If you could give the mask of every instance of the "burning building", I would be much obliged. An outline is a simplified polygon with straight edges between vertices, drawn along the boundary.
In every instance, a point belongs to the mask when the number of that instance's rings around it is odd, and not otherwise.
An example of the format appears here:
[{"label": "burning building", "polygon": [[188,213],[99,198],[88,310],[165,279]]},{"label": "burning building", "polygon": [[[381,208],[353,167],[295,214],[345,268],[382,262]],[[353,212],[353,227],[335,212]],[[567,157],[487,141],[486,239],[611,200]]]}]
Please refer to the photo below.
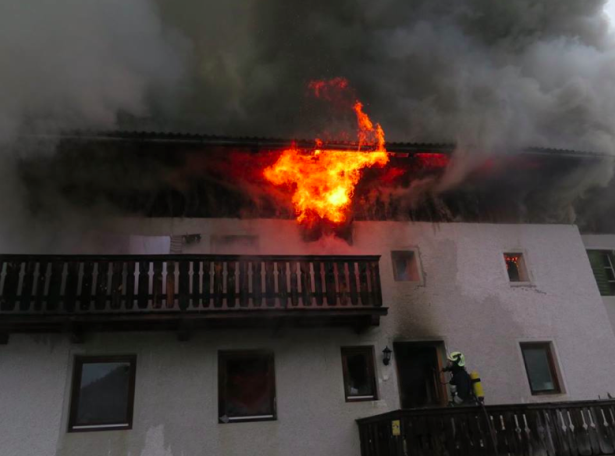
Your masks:
[{"label": "burning building", "polygon": [[[0,108],[0,374],[0,454],[5,455],[70,456],[87,454],[120,456],[237,455],[615,455],[614,368],[609,356],[615,351],[615,247],[613,210],[615,131],[615,30],[604,14],[605,0],[432,1],[344,2],[137,0],[31,4],[26,0],[3,9],[0,45],[2,101]],[[443,369],[453,352],[465,355],[465,369],[481,377],[485,402],[459,405]],[[351,74],[356,93],[345,78],[312,79]],[[301,90],[310,94],[309,102],[296,102]],[[173,131],[213,132],[219,135],[177,133]]]},{"label": "burning building", "polygon": [[[613,293],[612,235],[584,235],[548,197],[578,175],[606,165],[607,156],[562,150],[530,149],[478,165],[461,186],[436,192],[452,162],[450,144],[379,143],[378,127],[370,125],[377,141],[328,142],[128,132],[82,133],[26,138],[30,144],[57,143],[57,154],[24,158],[19,171],[28,186],[28,205],[44,209],[51,194],[87,215],[88,222],[53,244],[16,247],[0,256],[0,315],[3,448],[10,454],[348,454],[495,454],[522,454],[530,448],[548,453],[612,454],[615,405],[609,400],[614,372],[608,357],[615,348],[610,297]],[[443,368],[451,351],[463,351],[469,369],[480,371],[488,406],[446,407],[452,399]],[[588,226],[601,226],[589,215],[582,221]],[[107,215],[93,219],[103,206]]]}]

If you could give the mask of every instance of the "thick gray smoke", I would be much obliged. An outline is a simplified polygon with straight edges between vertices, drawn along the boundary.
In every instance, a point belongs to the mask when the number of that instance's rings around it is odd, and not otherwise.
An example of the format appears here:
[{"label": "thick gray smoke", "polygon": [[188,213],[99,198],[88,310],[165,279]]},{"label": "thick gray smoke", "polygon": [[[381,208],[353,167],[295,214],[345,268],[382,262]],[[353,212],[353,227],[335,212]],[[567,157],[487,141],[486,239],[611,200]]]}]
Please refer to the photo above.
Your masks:
[{"label": "thick gray smoke", "polygon": [[156,6],[148,0],[133,0],[126,2],[115,0],[68,0],[60,2],[27,0],[4,2],[0,9],[0,60],[2,64],[0,75],[0,133],[5,140],[22,127],[67,128],[114,128],[119,113],[147,118],[151,114],[151,106],[159,106],[170,112],[173,100],[178,100],[185,69],[184,59],[190,51],[189,44],[181,35],[163,24]]},{"label": "thick gray smoke", "polygon": [[[159,1],[170,23],[182,30],[194,44],[197,65],[193,88],[194,95],[184,107],[185,123],[197,129],[229,134],[309,136],[331,129],[331,117],[318,105],[309,104],[304,95],[309,80],[345,76],[356,89],[370,116],[382,124],[389,140],[425,142],[457,142],[458,148],[455,159],[444,179],[433,186],[424,186],[422,191],[437,192],[455,187],[486,154],[511,153],[528,146],[588,150],[615,155],[615,28],[611,28],[604,10],[606,0],[526,0],[504,1],[482,0],[402,0],[230,1],[215,6],[189,0]],[[568,214],[571,203],[593,185],[606,185],[613,171],[604,166],[557,186],[545,198]],[[573,221],[574,214],[561,220]]]},{"label": "thick gray smoke", "polygon": [[370,115],[382,124],[390,139],[406,141],[456,141],[463,146],[507,150],[527,145],[615,151],[615,60],[615,47],[604,10],[605,0],[518,0],[510,3],[487,0],[461,0],[309,1],[247,1],[207,2],[159,0],[166,19],[193,41],[197,64],[194,82],[195,94],[183,109],[201,129],[229,133],[302,135],[318,125],[318,112],[307,109],[303,95],[308,80],[339,76],[347,77],[367,105]]},{"label": "thick gray smoke", "polygon": [[187,60],[190,54],[190,43],[161,20],[157,6],[148,0],[64,0],[60,2],[24,0],[3,2],[0,6],[0,117],[0,147],[4,153],[0,157],[0,216],[2,220],[0,235],[3,249],[14,247],[17,239],[32,247],[38,240],[42,243],[56,242],[55,232],[66,230],[78,215],[61,209],[61,201],[55,200],[44,219],[33,219],[23,197],[26,191],[17,174],[16,159],[22,153],[53,153],[53,146],[41,151],[39,143],[33,148],[16,143],[18,134],[49,133],[64,129],[84,128],[101,129],[114,128],[121,116],[145,118],[158,111],[171,115],[181,95]]},{"label": "thick gray smoke", "polygon": [[[0,6],[0,139],[6,150],[18,133],[78,128],[186,129],[218,134],[307,137],[326,131],[332,115],[305,98],[307,81],[342,76],[349,80],[372,118],[381,123],[390,141],[457,142],[459,158],[440,189],[458,184],[477,157],[492,153],[507,153],[529,145],[581,149],[615,154],[615,39],[604,12],[605,0],[381,0],[311,0],[224,0],[68,0],[60,2],[24,0],[7,2]],[[579,178],[579,191],[595,183],[605,183],[611,173],[593,174],[591,183]],[[0,166],[1,174],[12,174],[11,159]],[[14,184],[2,192],[18,193]],[[0,179],[5,187],[17,179]],[[16,209],[0,207],[0,214]]]}]

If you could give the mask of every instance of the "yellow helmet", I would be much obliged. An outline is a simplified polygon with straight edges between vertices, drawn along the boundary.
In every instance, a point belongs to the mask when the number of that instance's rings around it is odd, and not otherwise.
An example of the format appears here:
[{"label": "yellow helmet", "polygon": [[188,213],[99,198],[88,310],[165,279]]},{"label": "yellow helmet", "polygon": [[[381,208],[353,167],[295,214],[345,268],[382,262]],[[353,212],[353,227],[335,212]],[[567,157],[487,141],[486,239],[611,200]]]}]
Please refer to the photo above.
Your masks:
[{"label": "yellow helmet", "polygon": [[447,357],[448,360],[457,365],[460,367],[464,367],[465,365],[465,359],[464,355],[460,352],[451,352]]}]

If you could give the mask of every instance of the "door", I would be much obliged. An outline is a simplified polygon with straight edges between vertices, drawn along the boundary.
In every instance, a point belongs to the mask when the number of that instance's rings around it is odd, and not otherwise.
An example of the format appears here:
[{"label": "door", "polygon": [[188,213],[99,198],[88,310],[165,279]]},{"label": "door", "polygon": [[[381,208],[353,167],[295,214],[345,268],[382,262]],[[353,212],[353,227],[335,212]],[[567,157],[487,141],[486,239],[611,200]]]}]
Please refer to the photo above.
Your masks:
[{"label": "door", "polygon": [[443,366],[442,359],[442,353],[444,353],[443,343],[439,342],[420,343],[414,342],[395,342],[394,347],[394,353],[397,367],[400,398],[402,409],[411,408],[437,406],[445,406],[448,401],[446,388],[440,372]]}]

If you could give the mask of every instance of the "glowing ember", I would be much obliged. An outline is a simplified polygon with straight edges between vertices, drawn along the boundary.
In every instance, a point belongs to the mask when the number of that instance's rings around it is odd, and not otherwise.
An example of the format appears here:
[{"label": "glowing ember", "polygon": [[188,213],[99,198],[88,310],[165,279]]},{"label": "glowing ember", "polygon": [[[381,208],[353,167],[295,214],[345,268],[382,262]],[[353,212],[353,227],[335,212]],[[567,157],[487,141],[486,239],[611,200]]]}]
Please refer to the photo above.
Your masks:
[{"label": "glowing ember", "polygon": [[[284,151],[276,162],[264,170],[265,178],[276,185],[290,185],[293,189],[292,201],[299,223],[311,225],[321,219],[325,219],[337,224],[343,223],[347,220],[354,190],[361,177],[363,169],[377,165],[382,166],[388,163],[389,158],[385,148],[384,132],[378,123],[374,124],[364,112],[361,102],[356,101],[353,106],[357,119],[358,127],[359,151],[332,150],[319,148],[308,154],[294,147]],[[345,89],[349,86],[345,79],[337,78],[330,81],[316,81],[309,84],[318,97],[323,90],[332,88]],[[370,151],[360,150],[366,145],[374,149]],[[322,143],[316,140],[319,147]]]}]

